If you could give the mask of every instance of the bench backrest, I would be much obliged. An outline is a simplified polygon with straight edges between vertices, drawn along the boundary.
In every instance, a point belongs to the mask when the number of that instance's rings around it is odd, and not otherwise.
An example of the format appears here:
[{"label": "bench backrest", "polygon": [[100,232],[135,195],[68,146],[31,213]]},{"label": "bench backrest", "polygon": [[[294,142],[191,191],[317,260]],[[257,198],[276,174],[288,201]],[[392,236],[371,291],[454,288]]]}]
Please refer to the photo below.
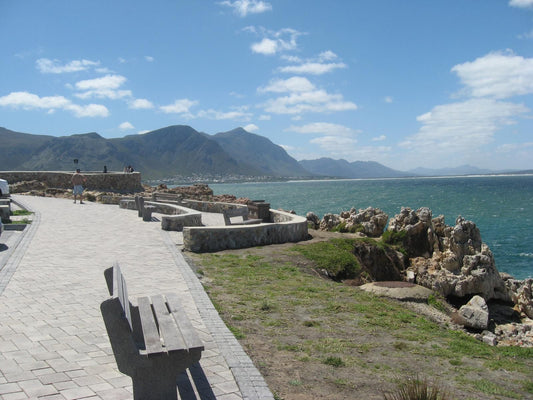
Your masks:
[{"label": "bench backrest", "polygon": [[131,330],[133,330],[133,326],[132,321],[130,304],[129,302],[127,288],[125,279],[117,262],[113,266],[113,291],[112,296],[118,298],[122,307],[124,313],[123,315],[127,320]]},{"label": "bench backrest", "polygon": [[247,220],[248,218],[249,211],[247,207],[239,207],[237,208],[233,208],[225,210],[223,210],[223,214],[226,226],[227,225],[231,225],[231,221],[230,218],[233,217],[242,216],[243,220]]}]

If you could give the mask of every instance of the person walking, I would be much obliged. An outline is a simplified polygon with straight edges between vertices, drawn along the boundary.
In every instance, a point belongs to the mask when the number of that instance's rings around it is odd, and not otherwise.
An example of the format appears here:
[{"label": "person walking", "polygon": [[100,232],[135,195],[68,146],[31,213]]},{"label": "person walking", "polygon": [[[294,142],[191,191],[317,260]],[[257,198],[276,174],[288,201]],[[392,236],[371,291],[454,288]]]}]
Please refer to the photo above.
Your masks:
[{"label": "person walking", "polygon": [[74,203],[76,203],[77,197],[79,194],[80,204],[84,204],[82,200],[83,196],[83,189],[84,191],[83,185],[86,181],[86,177],[80,173],[80,169],[76,169],[76,171],[73,175],[71,179],[73,186]]}]

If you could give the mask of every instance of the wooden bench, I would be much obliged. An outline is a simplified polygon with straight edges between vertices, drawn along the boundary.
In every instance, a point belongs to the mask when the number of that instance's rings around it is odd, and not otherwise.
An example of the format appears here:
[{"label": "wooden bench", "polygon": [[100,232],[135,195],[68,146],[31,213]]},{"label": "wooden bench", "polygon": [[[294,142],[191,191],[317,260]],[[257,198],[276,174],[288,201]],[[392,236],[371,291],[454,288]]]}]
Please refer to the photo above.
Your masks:
[{"label": "wooden bench", "polygon": [[[248,219],[249,212],[247,207],[239,207],[235,208],[227,209],[222,211],[224,217],[225,225],[228,226],[230,225],[257,224],[261,223],[263,221],[260,219]],[[242,221],[236,222],[232,222],[230,219],[234,217],[242,217]]]},{"label": "wooden bench", "polygon": [[140,297],[137,300],[138,307],[134,307],[129,301],[126,282],[118,264],[104,272],[111,298],[102,303],[101,310],[119,370],[132,378],[134,399],[177,399],[177,380],[179,374],[200,360],[204,346],[182,307],[177,294],[171,294]]}]

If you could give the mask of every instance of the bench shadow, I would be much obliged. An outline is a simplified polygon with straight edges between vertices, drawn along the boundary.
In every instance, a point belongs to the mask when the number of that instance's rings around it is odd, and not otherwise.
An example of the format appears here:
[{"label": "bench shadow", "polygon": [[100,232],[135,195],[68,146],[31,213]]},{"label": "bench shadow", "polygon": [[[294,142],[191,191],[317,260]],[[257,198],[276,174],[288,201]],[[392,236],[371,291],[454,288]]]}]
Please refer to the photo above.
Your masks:
[{"label": "bench shadow", "polygon": [[[185,400],[216,400],[216,397],[200,364],[196,363],[188,369],[192,378],[193,383],[186,372],[183,372],[178,378],[177,385],[180,399]],[[193,389],[196,388],[196,393]]]}]

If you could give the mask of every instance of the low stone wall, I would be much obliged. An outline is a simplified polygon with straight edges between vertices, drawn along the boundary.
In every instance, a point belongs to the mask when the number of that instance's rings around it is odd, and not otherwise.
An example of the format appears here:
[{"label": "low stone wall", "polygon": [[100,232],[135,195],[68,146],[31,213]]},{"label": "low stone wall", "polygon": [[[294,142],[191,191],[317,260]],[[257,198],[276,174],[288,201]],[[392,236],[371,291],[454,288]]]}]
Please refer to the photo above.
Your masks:
[{"label": "low stone wall", "polygon": [[220,202],[198,201],[200,200],[183,199],[180,203],[190,208],[199,211],[203,212],[220,213],[224,213],[222,212],[229,209],[240,208],[244,208],[248,206],[240,204]]},{"label": "low stone wall", "polygon": [[275,210],[270,210],[271,218],[276,223],[263,223],[255,225],[238,225],[219,227],[184,227],[183,231],[184,243],[184,250],[200,253],[205,252],[211,252],[229,249],[234,249],[290,242],[296,242],[307,240],[309,236],[308,231],[307,218]]},{"label": "low stone wall", "polygon": [[[185,226],[202,226],[201,213],[191,209],[174,204],[149,201],[144,200],[144,206],[153,206],[154,208],[153,212],[164,214],[161,218],[161,229],[169,231],[182,231]],[[135,210],[137,209],[135,200],[131,198],[122,198],[119,203],[119,208]]]},{"label": "low stone wall", "polygon": [[[88,190],[111,191],[113,192],[126,193],[138,192],[143,190],[141,183],[141,174],[138,172],[129,173],[117,172],[110,172],[106,173],[98,172],[82,171],[82,174],[88,179],[84,187]],[[24,181],[31,181],[36,180],[42,182],[50,188],[72,189],[71,178],[74,172],[32,171],[0,171],[0,178],[7,180],[11,184]]]}]

